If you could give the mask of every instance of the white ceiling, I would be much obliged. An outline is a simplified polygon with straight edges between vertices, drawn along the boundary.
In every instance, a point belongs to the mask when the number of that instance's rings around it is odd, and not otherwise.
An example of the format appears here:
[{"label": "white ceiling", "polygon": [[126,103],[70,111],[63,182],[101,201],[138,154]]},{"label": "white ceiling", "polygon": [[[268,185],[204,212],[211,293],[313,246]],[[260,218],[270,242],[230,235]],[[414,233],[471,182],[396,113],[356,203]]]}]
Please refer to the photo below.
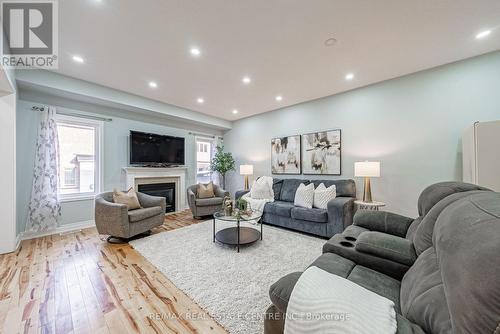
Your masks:
[{"label": "white ceiling", "polygon": [[[229,120],[233,120],[340,92],[499,49],[500,48],[500,1],[495,0],[298,0],[74,0],[59,1],[60,73]],[[493,29],[492,35],[482,40],[476,40],[474,35],[485,29]],[[192,57],[189,52],[192,46],[200,47],[201,57]],[[323,42],[331,36],[338,40],[334,46],[326,47]],[[77,64],[71,59],[74,54],[85,58],[85,64]],[[245,85],[240,81],[245,74],[252,78],[251,84]],[[349,71],[355,74],[354,80],[348,82],[343,78]],[[158,88],[152,89],[147,85],[150,80],[158,82]],[[195,100],[202,96],[206,102],[200,106]],[[283,102],[275,101],[275,95],[283,95]],[[234,108],[240,110],[236,116],[231,113]]]}]

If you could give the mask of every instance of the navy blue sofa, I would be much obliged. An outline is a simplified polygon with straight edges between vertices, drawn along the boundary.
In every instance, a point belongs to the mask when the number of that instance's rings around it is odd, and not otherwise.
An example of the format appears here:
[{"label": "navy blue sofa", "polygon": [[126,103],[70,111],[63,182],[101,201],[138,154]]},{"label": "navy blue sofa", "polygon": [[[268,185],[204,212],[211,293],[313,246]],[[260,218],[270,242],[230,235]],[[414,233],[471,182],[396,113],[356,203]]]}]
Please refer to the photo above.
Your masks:
[{"label": "navy blue sofa", "polygon": [[[354,201],[356,197],[356,188],[355,183],[352,179],[342,180],[315,180],[293,179],[279,179],[273,178],[274,202],[266,203],[262,220],[266,224],[283,227],[324,237],[329,238],[338,233],[342,233],[345,228],[353,223]],[[298,207],[294,206],[295,193],[298,187],[301,183],[308,184],[312,182],[317,187],[320,183],[324,183],[327,188],[331,185],[336,185],[337,197],[328,203],[327,209],[308,208]],[[237,199],[244,195],[247,191],[239,191],[235,193]]]}]

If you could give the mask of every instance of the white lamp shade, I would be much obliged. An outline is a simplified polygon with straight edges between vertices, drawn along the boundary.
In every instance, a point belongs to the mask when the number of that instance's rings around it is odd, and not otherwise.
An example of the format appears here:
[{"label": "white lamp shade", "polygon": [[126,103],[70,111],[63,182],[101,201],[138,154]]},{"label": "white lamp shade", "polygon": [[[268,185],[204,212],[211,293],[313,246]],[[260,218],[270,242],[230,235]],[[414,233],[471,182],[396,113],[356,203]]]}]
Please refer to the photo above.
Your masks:
[{"label": "white lamp shade", "polygon": [[240,165],[240,175],[253,175],[253,165]]},{"label": "white lamp shade", "polygon": [[380,162],[365,161],[363,162],[355,162],[355,176],[358,177],[380,177]]}]

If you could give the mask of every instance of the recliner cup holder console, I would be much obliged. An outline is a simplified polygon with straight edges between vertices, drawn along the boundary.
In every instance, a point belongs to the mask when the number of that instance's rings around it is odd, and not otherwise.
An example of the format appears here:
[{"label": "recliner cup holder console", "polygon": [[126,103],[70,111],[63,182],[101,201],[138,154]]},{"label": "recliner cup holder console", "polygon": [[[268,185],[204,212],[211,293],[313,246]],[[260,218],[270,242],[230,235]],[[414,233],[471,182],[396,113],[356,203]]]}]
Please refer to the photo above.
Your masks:
[{"label": "recliner cup holder console", "polygon": [[343,238],[347,239],[345,240],[352,241],[353,242],[357,240],[355,237],[347,236]]},{"label": "recliner cup holder console", "polygon": [[354,244],[350,242],[346,241],[341,241],[340,244],[341,245],[345,247],[354,247]]}]

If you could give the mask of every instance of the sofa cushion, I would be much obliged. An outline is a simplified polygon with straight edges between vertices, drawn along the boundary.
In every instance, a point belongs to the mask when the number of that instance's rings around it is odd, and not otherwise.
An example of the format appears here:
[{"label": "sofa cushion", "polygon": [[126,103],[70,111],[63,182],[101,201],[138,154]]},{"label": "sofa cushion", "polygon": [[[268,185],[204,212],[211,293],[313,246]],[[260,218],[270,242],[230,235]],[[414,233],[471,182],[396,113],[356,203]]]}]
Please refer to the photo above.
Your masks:
[{"label": "sofa cushion", "polygon": [[400,306],[400,281],[397,280],[379,272],[359,265],[357,265],[352,270],[347,278],[349,280],[353,282],[394,302],[396,313],[401,313]]},{"label": "sofa cushion", "polygon": [[316,187],[323,183],[327,188],[331,186],[331,185],[335,185],[336,189],[336,194],[337,196],[348,197],[356,197],[356,186],[354,180],[350,179],[338,180],[323,180],[317,179],[319,180],[312,180]]},{"label": "sofa cushion", "polygon": [[160,214],[163,212],[162,207],[158,206],[154,206],[156,207],[142,208],[128,211],[128,216],[129,220],[131,223],[140,221]]},{"label": "sofa cushion", "polygon": [[218,197],[211,197],[213,198],[197,199],[195,200],[195,204],[200,207],[209,206],[222,205],[223,199],[224,198]]},{"label": "sofa cushion", "polygon": [[202,199],[211,198],[215,197],[214,188],[213,182],[211,180],[209,183],[205,184],[199,183],[197,187],[197,198]]},{"label": "sofa cushion", "polygon": [[314,191],[313,207],[316,208],[323,209],[327,209],[327,206],[328,202],[336,197],[336,186],[332,184],[329,188],[325,187],[324,183],[321,183]]},{"label": "sofa cushion", "polygon": [[281,201],[274,201],[276,202],[271,202],[266,204],[264,208],[264,213],[265,213],[286,217],[291,217],[291,210],[295,207],[293,203]]},{"label": "sofa cushion", "polygon": [[253,183],[251,187],[250,193],[250,197],[253,199],[269,199],[273,198],[272,179],[273,178],[267,177],[261,177],[256,180]]},{"label": "sofa cushion", "polygon": [[273,178],[273,184],[274,200],[278,201],[279,199],[280,201],[280,196],[283,183],[283,180],[281,179],[277,179]]},{"label": "sofa cushion", "polygon": [[295,207],[291,209],[291,217],[294,219],[308,221],[316,222],[320,223],[324,223],[328,221],[328,217],[327,210],[324,209],[310,208]]},{"label": "sofa cushion", "polygon": [[304,185],[302,182],[297,189],[296,192],[294,200],[294,205],[300,207],[308,208],[312,208],[313,204],[314,194],[314,185],[312,184]]},{"label": "sofa cushion", "polygon": [[307,180],[295,179],[283,179],[283,183],[280,194],[280,200],[282,201],[291,202],[293,203],[295,198],[295,194],[297,189],[301,183],[307,185],[311,182]]},{"label": "sofa cushion", "polygon": [[132,210],[141,208],[141,206],[136,192],[131,186],[127,192],[119,191],[115,189],[113,191],[113,196],[112,194],[113,202],[116,203],[120,204],[124,204],[127,206],[128,210]]}]

